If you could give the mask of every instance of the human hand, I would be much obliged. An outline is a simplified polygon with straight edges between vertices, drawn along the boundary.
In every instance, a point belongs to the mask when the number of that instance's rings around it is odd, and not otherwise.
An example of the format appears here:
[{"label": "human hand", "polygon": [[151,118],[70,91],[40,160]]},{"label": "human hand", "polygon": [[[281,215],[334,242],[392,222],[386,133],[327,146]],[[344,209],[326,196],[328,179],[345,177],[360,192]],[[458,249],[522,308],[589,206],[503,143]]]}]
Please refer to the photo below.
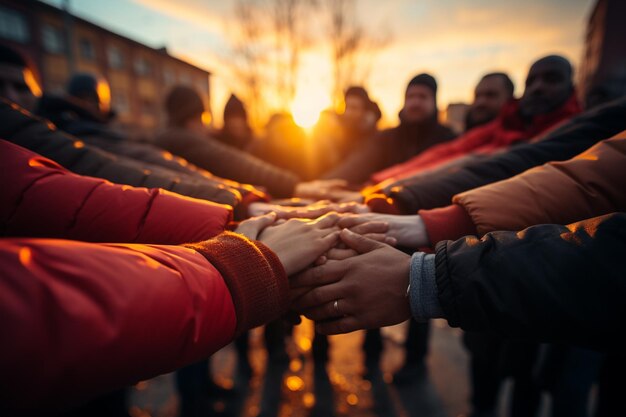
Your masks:
[{"label": "human hand", "polygon": [[347,228],[356,233],[363,234],[361,230],[368,227],[367,225],[372,222],[380,222],[387,223],[389,227],[386,233],[388,237],[395,238],[398,246],[410,248],[417,248],[431,245],[430,244],[424,223],[419,215],[396,215],[373,213],[364,213],[366,214],[349,215],[343,216],[338,225],[342,228]]},{"label": "human hand", "polygon": [[303,206],[297,206],[283,205],[268,203],[256,202],[251,204],[248,211],[251,216],[259,216],[271,212],[275,212],[280,219],[299,218],[315,219],[331,212],[344,213],[368,213],[369,209],[366,205],[354,203],[332,203],[327,200],[322,200],[314,203]]},{"label": "human hand", "polygon": [[371,240],[344,229],[340,235],[341,241],[360,255],[343,260],[330,260],[326,264],[309,269],[290,279],[290,289],[292,300],[292,309],[316,321],[316,330],[323,334],[332,334],[345,333],[361,329],[376,328],[396,324],[410,318],[411,314],[407,292],[409,281],[410,256],[385,244]]},{"label": "human hand", "polygon": [[300,183],[296,187],[294,191],[294,196],[303,198],[326,199],[334,192],[338,192],[346,189],[348,185],[347,181],[338,179],[333,179],[329,180],[318,180]]},{"label": "human hand", "polygon": [[259,235],[257,239],[270,248],[279,258],[289,276],[294,274],[313,264],[320,256],[336,245],[338,240],[339,230],[336,225],[340,215],[334,213],[330,213],[315,220],[299,219],[291,219],[275,226],[265,228]]},{"label": "human hand", "polygon": [[250,218],[241,222],[238,226],[234,232],[245,236],[251,240],[256,240],[260,232],[267,227],[275,223],[277,217],[276,213],[271,212],[264,215]]}]

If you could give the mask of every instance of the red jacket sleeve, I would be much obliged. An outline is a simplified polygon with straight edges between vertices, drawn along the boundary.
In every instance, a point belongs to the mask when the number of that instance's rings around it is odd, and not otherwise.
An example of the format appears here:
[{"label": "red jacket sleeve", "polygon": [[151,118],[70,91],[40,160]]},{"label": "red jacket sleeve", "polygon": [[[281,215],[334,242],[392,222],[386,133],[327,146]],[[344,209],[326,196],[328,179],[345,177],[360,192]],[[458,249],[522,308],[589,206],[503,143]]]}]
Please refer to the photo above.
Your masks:
[{"label": "red jacket sleeve", "polygon": [[[243,331],[263,320],[273,320],[286,310],[288,302],[288,282],[282,266],[268,249],[239,235],[226,233],[201,244],[202,253],[191,248],[174,246],[110,245],[58,240],[28,239],[0,239],[0,366],[3,382],[0,392],[0,415],[31,415],[54,414],[97,395],[180,367],[207,357],[233,339],[237,329]],[[206,259],[209,252],[213,263]]]},{"label": "red jacket sleeve", "polygon": [[113,184],[105,180],[77,175],[68,171],[52,161],[11,143],[0,140],[0,185],[2,189],[0,205],[0,228],[8,236],[52,237],[95,242],[130,242],[174,244],[203,240],[219,234],[230,220],[232,209],[228,206],[182,196],[160,189],[149,189]]},{"label": "red jacket sleeve", "polygon": [[390,178],[403,178],[417,173],[460,156],[464,155],[489,141],[498,125],[498,121],[494,121],[484,126],[478,127],[451,141],[433,146],[405,162],[393,166],[372,175],[372,182],[379,183]]}]

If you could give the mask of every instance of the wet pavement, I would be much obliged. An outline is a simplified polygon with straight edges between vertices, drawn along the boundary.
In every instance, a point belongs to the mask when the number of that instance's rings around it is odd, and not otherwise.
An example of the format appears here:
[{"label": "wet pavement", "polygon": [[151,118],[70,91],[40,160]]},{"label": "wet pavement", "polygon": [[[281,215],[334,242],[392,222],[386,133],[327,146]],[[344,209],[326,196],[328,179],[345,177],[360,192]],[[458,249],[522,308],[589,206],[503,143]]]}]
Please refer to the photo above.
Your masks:
[{"label": "wet pavement", "polygon": [[[235,417],[305,416],[406,417],[454,417],[467,415],[468,407],[467,355],[461,344],[461,331],[447,327],[446,321],[434,321],[430,341],[430,352],[427,359],[428,375],[417,378],[407,385],[396,386],[392,381],[394,372],[402,366],[404,359],[403,341],[406,331],[406,324],[383,330],[384,350],[379,371],[370,372],[364,379],[363,352],[361,348],[365,332],[330,337],[330,359],[326,368],[315,369],[311,355],[313,331],[310,321],[297,326],[286,344],[290,361],[270,362],[268,367],[261,329],[255,329],[250,336],[250,358],[253,374],[249,381],[236,376],[236,352],[231,345],[212,356],[213,378],[218,385],[234,390],[225,398],[213,398],[209,415]],[[138,384],[132,389],[130,414],[134,417],[174,417],[178,415],[178,401],[172,373]]]}]

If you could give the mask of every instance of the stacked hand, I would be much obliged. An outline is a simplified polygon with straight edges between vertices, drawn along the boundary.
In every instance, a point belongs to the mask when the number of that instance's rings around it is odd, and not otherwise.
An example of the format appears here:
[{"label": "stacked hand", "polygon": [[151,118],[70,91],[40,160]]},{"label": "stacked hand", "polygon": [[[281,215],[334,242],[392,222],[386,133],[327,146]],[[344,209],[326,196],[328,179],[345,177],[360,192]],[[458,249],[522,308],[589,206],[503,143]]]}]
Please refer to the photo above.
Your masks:
[{"label": "stacked hand", "polygon": [[357,255],[341,260],[330,259],[324,264],[310,268],[291,279],[292,309],[315,321],[317,331],[323,334],[333,334],[344,333],[362,329],[376,328],[399,323],[410,317],[410,309],[407,291],[409,280],[409,270],[410,256],[386,244],[365,237],[345,229],[340,234],[340,240]]},{"label": "stacked hand", "polygon": [[348,183],[344,180],[332,179],[330,180],[317,180],[298,184],[295,190],[294,195],[302,198],[325,199],[337,202],[356,202],[360,203],[363,201],[363,197],[360,192],[347,189]]},{"label": "stacked hand", "polygon": [[305,218],[312,219],[317,218],[331,212],[344,213],[354,213],[356,214],[369,212],[369,208],[365,205],[352,202],[346,203],[333,203],[327,200],[323,200],[304,205],[298,204],[302,201],[299,199],[292,199],[279,203],[275,202],[271,203],[256,202],[251,204],[248,210],[250,216],[259,216],[273,212],[276,213],[278,218]]},{"label": "stacked hand", "polygon": [[337,225],[342,228],[347,228],[357,233],[362,234],[362,229],[367,228],[369,223],[386,223],[389,227],[386,233],[388,237],[396,239],[397,246],[409,248],[416,248],[428,246],[430,244],[424,223],[419,215],[393,215],[373,213],[364,213],[360,214],[344,216]]},{"label": "stacked hand", "polygon": [[[292,309],[316,322],[316,327],[319,332],[327,334],[343,333],[366,328],[374,328],[399,323],[410,317],[409,301],[407,297],[410,256],[388,245],[406,243],[404,236],[400,231],[401,222],[394,217],[407,217],[411,216],[361,215],[344,215],[329,213],[317,219],[277,219],[275,212],[241,222],[236,232],[264,243],[278,256],[290,278]],[[397,236],[389,236],[392,231]]]}]

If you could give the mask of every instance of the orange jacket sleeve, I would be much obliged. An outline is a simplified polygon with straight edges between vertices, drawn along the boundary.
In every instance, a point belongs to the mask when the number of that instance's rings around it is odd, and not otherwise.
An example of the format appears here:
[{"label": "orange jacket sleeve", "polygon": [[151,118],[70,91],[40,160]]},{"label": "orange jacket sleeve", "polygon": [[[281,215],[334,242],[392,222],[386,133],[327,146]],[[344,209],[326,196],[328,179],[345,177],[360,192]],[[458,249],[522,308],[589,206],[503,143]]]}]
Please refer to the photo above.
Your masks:
[{"label": "orange jacket sleeve", "polygon": [[521,230],[532,225],[544,223],[566,224],[613,212],[626,210],[626,130],[612,138],[601,142],[574,158],[564,162],[553,162],[527,171],[515,177],[460,194],[453,198],[453,202],[462,206],[475,224],[479,235],[496,230]]}]

